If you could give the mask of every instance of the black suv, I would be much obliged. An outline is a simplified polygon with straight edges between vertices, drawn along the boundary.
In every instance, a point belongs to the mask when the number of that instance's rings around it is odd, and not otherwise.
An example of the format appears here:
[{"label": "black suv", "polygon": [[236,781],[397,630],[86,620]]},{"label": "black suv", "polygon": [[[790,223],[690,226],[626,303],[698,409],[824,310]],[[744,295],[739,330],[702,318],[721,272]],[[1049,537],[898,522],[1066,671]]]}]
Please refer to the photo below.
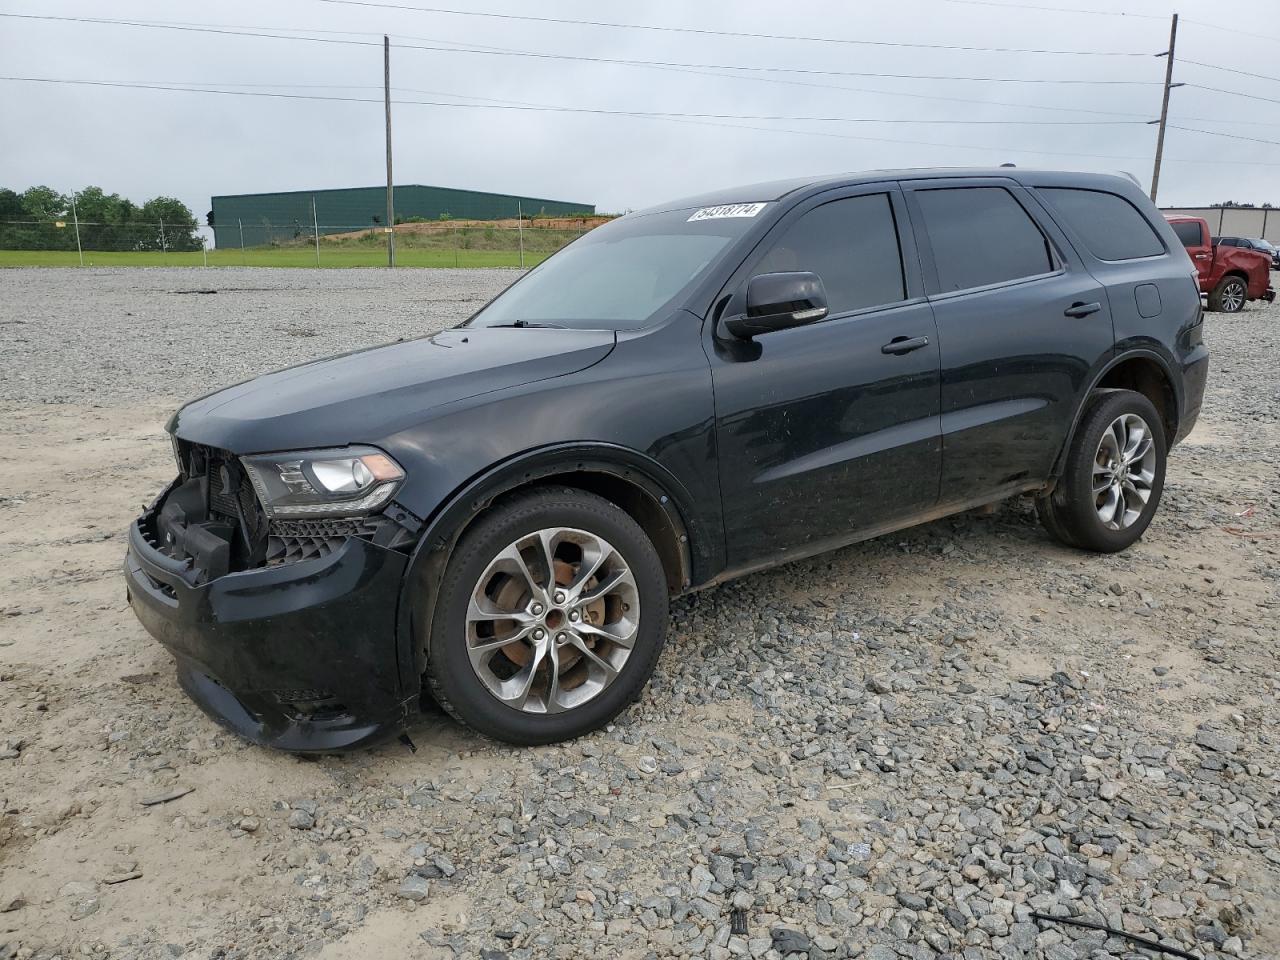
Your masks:
[{"label": "black suv", "polygon": [[1132,181],[1109,176],[1002,170],[881,172],[744,187],[639,211],[589,233],[521,278],[459,327],[420,339],[368,349],[271,373],[186,404],[168,423],[180,475],[131,527],[125,576],[139,620],[176,656],[181,684],[206,711],[256,742],[296,751],[346,749],[403,729],[427,695],[486,735],[522,744],[554,742],[604,725],[639,694],[659,659],[671,597],[759,569],[1020,494],[1034,494],[1048,532],[1070,546],[1117,552],[1140,537],[1160,503],[1168,447],[1189,433],[1199,412],[1208,366],[1195,273],[1181,242]]}]

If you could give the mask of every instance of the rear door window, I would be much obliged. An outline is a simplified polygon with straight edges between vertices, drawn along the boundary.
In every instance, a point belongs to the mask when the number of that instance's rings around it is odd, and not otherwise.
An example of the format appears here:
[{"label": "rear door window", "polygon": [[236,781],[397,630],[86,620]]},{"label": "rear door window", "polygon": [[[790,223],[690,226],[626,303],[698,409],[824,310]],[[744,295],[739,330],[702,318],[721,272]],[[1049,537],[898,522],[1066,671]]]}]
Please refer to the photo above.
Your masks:
[{"label": "rear door window", "polygon": [[1038,192],[1075,232],[1093,256],[1103,261],[1121,261],[1162,255],[1165,249],[1158,236],[1144,216],[1127,200],[1117,195],[1101,191],[1073,188],[1040,188]]},{"label": "rear door window", "polygon": [[1175,233],[1185,247],[1191,247],[1204,245],[1200,223],[1194,222],[1178,222],[1172,224]]},{"label": "rear door window", "polygon": [[1055,269],[1055,261],[1049,242],[1033,219],[1008,190],[1001,187],[967,187],[918,190],[915,194],[928,235],[941,291],[950,292],[1047,274]]},{"label": "rear door window", "polygon": [[899,302],[905,299],[904,274],[895,220],[889,196],[881,193],[834,200],[809,210],[787,228],[754,268],[753,274],[804,271],[816,273],[825,285],[831,315]]}]

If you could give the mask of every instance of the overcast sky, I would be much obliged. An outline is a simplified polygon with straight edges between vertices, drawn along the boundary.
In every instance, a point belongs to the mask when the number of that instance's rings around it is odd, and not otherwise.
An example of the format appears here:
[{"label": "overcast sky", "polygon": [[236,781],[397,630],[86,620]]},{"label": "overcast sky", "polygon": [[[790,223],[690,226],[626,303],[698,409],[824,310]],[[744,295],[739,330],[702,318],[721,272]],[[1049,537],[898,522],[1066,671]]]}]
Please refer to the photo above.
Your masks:
[{"label": "overcast sky", "polygon": [[[655,2],[386,0],[395,4],[734,31],[927,44],[1143,53],[1140,57],[981,52],[745,38],[495,19],[302,0],[179,3],[156,0],[0,0],[0,13],[98,17],[300,31],[355,31],[315,35],[375,44],[320,43],[134,27],[0,18],[0,73],[11,76],[181,84],[375,99],[367,104],[0,82],[0,184],[19,189],[41,182],[67,192],[91,183],[140,201],[156,194],[176,195],[202,218],[214,194],[369,185],[385,182],[380,33],[403,45],[486,47],[574,56],[816,71],[811,73],[696,71],[406,48],[392,50],[393,97],[477,104],[473,98],[608,110],[927,121],[853,124],[799,120],[672,121],[633,117],[404,104],[394,107],[396,180],[595,203],[601,211],[619,211],[735,183],[871,168],[1000,164],[1132,172],[1148,186],[1155,141],[1163,71],[1172,3],[1159,0],[1123,3],[1135,17],[1023,10],[970,0],[896,0],[892,2]],[[1160,203],[1188,205],[1230,200],[1280,204],[1280,146],[1170,129]],[[1275,39],[1267,41],[1184,19],[1179,31],[1177,80],[1280,100],[1280,82],[1227,73],[1184,60],[1279,76]],[[1280,142],[1280,104],[1186,87],[1174,91],[1170,123]],[[1278,18],[1262,15],[1274,0],[1223,0],[1180,11],[1188,18],[1280,34]],[[820,71],[1141,82],[1134,85],[1007,83],[829,75]],[[1121,7],[1106,0],[1036,0],[1045,7]],[[1041,121],[1037,125],[951,123],[958,120]]]}]

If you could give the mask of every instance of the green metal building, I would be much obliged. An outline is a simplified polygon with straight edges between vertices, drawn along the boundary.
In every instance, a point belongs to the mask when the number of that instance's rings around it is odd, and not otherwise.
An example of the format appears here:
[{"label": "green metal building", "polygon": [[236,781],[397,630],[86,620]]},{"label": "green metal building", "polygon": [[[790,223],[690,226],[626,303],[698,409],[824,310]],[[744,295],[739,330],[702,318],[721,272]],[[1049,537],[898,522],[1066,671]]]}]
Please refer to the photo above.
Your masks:
[{"label": "green metal building", "polygon": [[[384,227],[386,215],[386,187],[367,187],[216,196],[212,198],[211,224],[217,249],[285,242],[311,236],[317,222],[321,235]],[[411,184],[395,187],[395,215],[398,222],[411,218],[492,220],[534,215],[566,216],[595,213],[594,204]]]}]

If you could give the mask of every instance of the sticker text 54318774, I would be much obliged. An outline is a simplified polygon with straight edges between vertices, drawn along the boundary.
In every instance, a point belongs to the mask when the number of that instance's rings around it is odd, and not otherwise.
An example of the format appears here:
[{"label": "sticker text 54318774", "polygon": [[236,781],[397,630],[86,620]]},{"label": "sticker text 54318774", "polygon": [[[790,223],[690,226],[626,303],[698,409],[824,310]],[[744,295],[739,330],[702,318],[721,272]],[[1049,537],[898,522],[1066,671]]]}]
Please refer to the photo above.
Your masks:
[{"label": "sticker text 54318774", "polygon": [[701,208],[696,211],[688,218],[686,222],[693,222],[702,220],[726,218],[747,218],[754,217],[768,205],[763,202],[755,202],[753,203],[740,203]]}]

